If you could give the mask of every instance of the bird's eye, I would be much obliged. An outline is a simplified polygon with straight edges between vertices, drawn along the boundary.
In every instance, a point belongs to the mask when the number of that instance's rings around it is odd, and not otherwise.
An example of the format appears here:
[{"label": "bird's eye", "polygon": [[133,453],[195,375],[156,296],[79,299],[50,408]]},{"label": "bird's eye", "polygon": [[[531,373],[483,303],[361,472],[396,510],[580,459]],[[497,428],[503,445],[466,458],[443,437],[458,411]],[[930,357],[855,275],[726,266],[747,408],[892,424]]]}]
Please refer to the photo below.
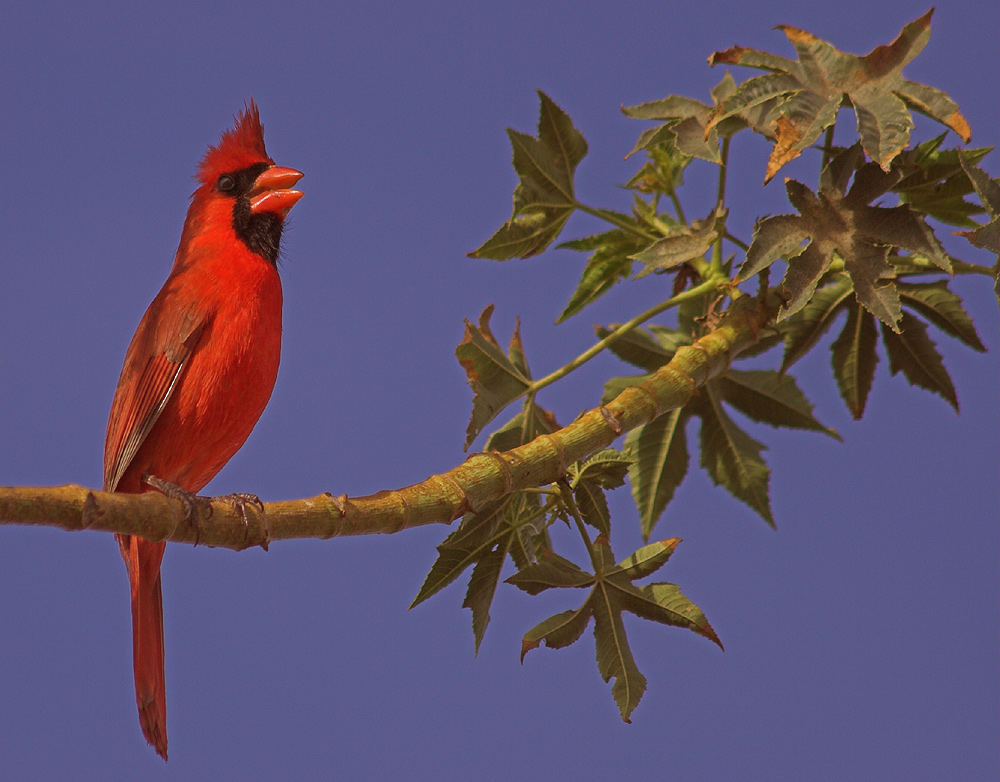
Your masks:
[{"label": "bird's eye", "polygon": [[235,187],[235,180],[230,176],[225,174],[220,176],[217,182],[217,188],[219,191],[226,192],[232,191]]}]

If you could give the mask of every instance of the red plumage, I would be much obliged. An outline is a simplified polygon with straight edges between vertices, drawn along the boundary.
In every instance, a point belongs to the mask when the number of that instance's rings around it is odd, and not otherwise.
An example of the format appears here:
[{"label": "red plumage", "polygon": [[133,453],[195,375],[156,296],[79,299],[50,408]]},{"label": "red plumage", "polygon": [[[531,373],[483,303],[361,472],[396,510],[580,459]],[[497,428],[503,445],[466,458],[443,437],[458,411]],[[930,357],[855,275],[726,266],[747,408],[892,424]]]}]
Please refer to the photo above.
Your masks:
[{"label": "red plumage", "polygon": [[[285,214],[303,194],[291,189],[302,173],[275,165],[266,152],[257,108],[251,100],[234,124],[206,154],[197,172],[200,185],[193,195],[171,273],[143,317],[127,351],[110,414],[105,445],[104,489],[135,493],[151,490],[142,477],[151,475],[193,493],[199,491],[241,447],[263,411],[273,388],[280,357],[282,291],[275,263]],[[160,566],[165,544],[127,535],[116,535],[128,572],[131,589],[135,686],[141,727],[148,741],[165,760],[167,749]]]}]

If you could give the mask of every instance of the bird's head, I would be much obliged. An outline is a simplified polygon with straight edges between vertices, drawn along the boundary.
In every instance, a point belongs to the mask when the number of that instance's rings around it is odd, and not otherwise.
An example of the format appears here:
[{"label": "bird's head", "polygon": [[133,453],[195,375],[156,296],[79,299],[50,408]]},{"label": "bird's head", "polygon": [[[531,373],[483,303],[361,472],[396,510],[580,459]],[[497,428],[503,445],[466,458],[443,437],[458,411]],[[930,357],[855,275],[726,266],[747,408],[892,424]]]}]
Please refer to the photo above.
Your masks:
[{"label": "bird's head", "polygon": [[292,188],[304,174],[296,169],[277,166],[267,153],[258,108],[251,98],[236,118],[234,128],[223,133],[218,144],[209,148],[200,165],[197,176],[201,184],[193,197],[193,208],[200,207],[209,213],[218,214],[222,209],[231,215],[231,225],[237,236],[249,249],[273,263],[277,260],[284,218],[304,193]]}]

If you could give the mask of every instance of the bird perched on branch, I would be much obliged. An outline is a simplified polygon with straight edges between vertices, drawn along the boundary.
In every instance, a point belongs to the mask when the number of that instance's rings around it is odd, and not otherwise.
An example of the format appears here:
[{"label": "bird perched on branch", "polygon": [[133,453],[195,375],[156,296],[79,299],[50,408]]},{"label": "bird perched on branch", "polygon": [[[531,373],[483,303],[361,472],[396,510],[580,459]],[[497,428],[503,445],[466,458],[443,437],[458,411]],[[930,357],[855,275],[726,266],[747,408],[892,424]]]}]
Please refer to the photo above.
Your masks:
[{"label": "bird perched on branch", "polygon": [[[258,109],[251,99],[236,119],[235,124],[203,158],[171,273],[145,313],[128,348],[110,412],[104,455],[104,489],[110,491],[137,493],[156,489],[181,498],[190,513],[195,496],[242,446],[263,411],[273,389],[280,357],[282,292],[276,266],[285,216],[303,194],[293,188],[303,174],[295,169],[276,166],[266,151]],[[165,543],[128,535],[116,535],[127,569],[131,589],[134,677],[140,724],[146,739],[165,760],[167,749],[162,598],[160,569]],[[233,502],[246,503],[252,495],[232,495]]]}]

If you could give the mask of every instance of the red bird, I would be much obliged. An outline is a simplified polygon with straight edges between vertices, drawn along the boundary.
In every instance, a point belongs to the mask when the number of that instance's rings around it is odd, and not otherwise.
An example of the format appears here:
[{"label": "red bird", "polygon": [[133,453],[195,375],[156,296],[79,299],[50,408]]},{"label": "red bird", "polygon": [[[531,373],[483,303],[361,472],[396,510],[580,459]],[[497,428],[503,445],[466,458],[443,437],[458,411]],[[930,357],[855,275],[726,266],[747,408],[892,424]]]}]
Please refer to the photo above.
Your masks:
[{"label": "red bird", "polygon": [[[194,191],[171,273],[143,317],[128,348],[110,412],[104,455],[104,489],[138,494],[154,487],[190,499],[222,468],[246,440],[270,398],[278,369],[280,352],[282,292],[276,265],[285,216],[303,194],[291,188],[303,176],[298,170],[276,166],[266,152],[258,110],[252,99],[217,145],[208,150],[196,175],[201,185]],[[127,567],[131,590],[134,673],[139,718],[144,737],[165,760],[167,756],[163,623],[160,566],[166,544],[128,535],[115,535]]]}]

